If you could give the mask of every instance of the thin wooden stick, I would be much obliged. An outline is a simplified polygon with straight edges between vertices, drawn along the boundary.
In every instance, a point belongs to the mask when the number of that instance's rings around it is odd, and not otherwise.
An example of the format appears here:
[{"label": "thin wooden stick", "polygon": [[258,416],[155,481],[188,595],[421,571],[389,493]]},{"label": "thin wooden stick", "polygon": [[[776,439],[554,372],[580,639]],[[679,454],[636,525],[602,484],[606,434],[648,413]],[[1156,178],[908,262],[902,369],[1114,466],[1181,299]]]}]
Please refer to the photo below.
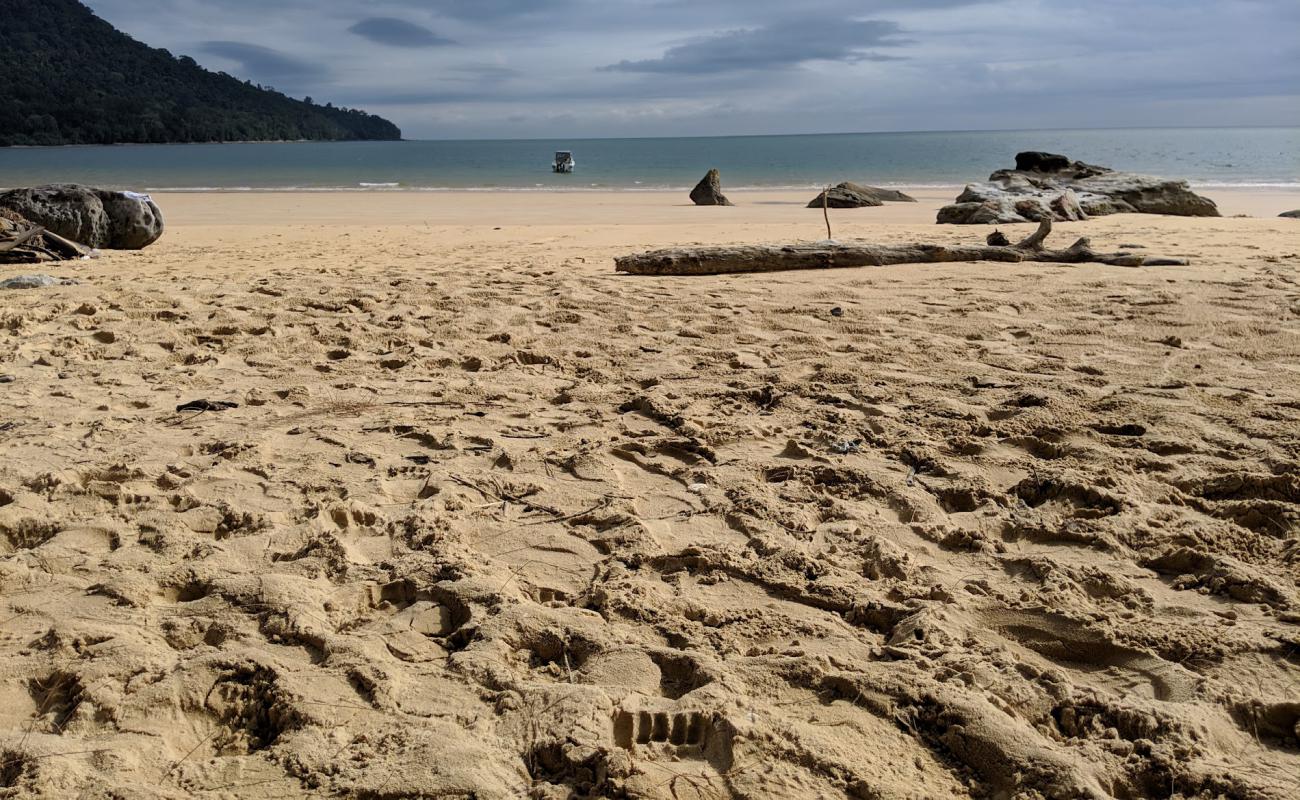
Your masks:
[{"label": "thin wooden stick", "polygon": [[826,186],[822,194],[824,216],[827,232],[827,241],[833,241],[832,229],[829,217],[828,206],[828,200],[830,187]]}]

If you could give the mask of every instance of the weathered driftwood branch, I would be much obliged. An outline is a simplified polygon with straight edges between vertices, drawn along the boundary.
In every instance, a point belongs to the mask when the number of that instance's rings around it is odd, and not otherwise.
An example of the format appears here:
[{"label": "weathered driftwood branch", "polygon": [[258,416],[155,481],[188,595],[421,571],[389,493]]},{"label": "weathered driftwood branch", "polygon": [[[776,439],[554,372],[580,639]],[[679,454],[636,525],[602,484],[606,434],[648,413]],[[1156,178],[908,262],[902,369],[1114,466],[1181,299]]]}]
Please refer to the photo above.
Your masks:
[{"label": "weathered driftwood branch", "polygon": [[0,239],[0,252],[8,252],[17,248],[25,244],[43,233],[43,229],[39,227],[33,227],[28,229],[19,231],[14,234],[12,238]]},{"label": "weathered driftwood branch", "polygon": [[76,259],[81,258],[91,253],[91,249],[76,242],[53,233],[47,230],[43,230],[41,235],[45,242],[48,249],[65,259]]},{"label": "weathered driftwood branch", "polygon": [[0,218],[0,264],[26,264],[75,259],[88,255],[91,251],[82,245],[54,234],[40,226],[32,225],[25,227],[8,219]]},{"label": "weathered driftwood branch", "polygon": [[779,246],[727,246],[660,250],[616,259],[616,271],[635,274],[658,275],[694,275],[897,265],[901,264],[982,261],[1010,262],[1095,263],[1129,267],[1187,265],[1186,260],[1149,257],[1130,252],[1100,253],[1093,250],[1088,238],[1082,238],[1065,250],[1048,250],[1041,246],[1052,230],[1051,219],[1044,219],[1035,233],[1015,245],[961,245],[909,244],[899,245],[822,243]]}]

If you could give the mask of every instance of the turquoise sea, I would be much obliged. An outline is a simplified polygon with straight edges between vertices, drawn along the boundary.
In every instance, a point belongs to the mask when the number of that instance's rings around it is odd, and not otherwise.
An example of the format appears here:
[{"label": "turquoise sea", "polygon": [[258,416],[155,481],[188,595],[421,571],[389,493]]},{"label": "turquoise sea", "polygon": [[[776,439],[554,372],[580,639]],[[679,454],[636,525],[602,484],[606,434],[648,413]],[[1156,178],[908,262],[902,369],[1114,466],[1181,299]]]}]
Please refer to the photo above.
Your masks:
[{"label": "turquoise sea", "polygon": [[[225,144],[0,149],[0,188],[55,182],[75,182],[141,190],[346,190],[369,191],[498,189],[523,190],[644,190],[689,188],[712,166],[721,169],[725,188],[807,188],[848,180],[885,185],[952,186],[983,179],[995,169],[1013,166],[1015,152],[1032,149],[1063,153],[1077,159],[1125,170],[1187,179],[1200,186],[1300,186],[1300,128],[1217,128],[884,133],[752,137]],[[554,175],[549,168],[555,150],[573,150],[579,167],[573,175]]]}]

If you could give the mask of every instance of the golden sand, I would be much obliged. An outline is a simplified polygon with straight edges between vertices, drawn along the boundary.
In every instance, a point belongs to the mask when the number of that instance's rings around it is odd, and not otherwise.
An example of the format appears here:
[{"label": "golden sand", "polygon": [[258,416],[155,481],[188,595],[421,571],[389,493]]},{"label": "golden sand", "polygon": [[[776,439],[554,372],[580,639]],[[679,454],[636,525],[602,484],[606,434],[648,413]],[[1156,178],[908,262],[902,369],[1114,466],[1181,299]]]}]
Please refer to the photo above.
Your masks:
[{"label": "golden sand", "polygon": [[[952,264],[695,278],[616,276],[615,255],[673,244],[819,240],[826,234],[807,193],[736,193],[737,208],[691,208],[683,196],[643,193],[161,195],[170,231],[151,249],[49,268],[81,285],[0,294],[0,553],[0,795],[59,797],[658,798],[1295,797],[1300,752],[1300,222],[1274,217],[1300,205],[1298,194],[1211,192],[1232,219],[1189,219],[1126,215],[1057,226],[1061,244],[1086,233],[1102,251],[1130,244],[1193,261],[1190,267]],[[931,224],[948,191],[926,191],[918,204],[831,213],[837,240],[978,242],[989,230]],[[232,410],[176,413],[177,404],[200,399],[239,403]]]}]

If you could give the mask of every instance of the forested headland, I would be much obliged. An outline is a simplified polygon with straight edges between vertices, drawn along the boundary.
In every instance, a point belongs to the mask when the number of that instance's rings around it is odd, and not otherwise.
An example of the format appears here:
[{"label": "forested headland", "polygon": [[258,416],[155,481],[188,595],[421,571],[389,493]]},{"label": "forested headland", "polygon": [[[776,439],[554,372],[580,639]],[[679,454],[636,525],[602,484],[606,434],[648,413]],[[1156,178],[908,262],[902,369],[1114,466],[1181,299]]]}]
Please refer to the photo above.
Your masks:
[{"label": "forested headland", "polygon": [[97,16],[78,0],[0,0],[0,146],[137,143],[175,143],[288,140],[398,140],[402,134],[395,124],[363,111],[295,99],[222,73],[209,71],[187,56],[178,56],[136,41]]}]

